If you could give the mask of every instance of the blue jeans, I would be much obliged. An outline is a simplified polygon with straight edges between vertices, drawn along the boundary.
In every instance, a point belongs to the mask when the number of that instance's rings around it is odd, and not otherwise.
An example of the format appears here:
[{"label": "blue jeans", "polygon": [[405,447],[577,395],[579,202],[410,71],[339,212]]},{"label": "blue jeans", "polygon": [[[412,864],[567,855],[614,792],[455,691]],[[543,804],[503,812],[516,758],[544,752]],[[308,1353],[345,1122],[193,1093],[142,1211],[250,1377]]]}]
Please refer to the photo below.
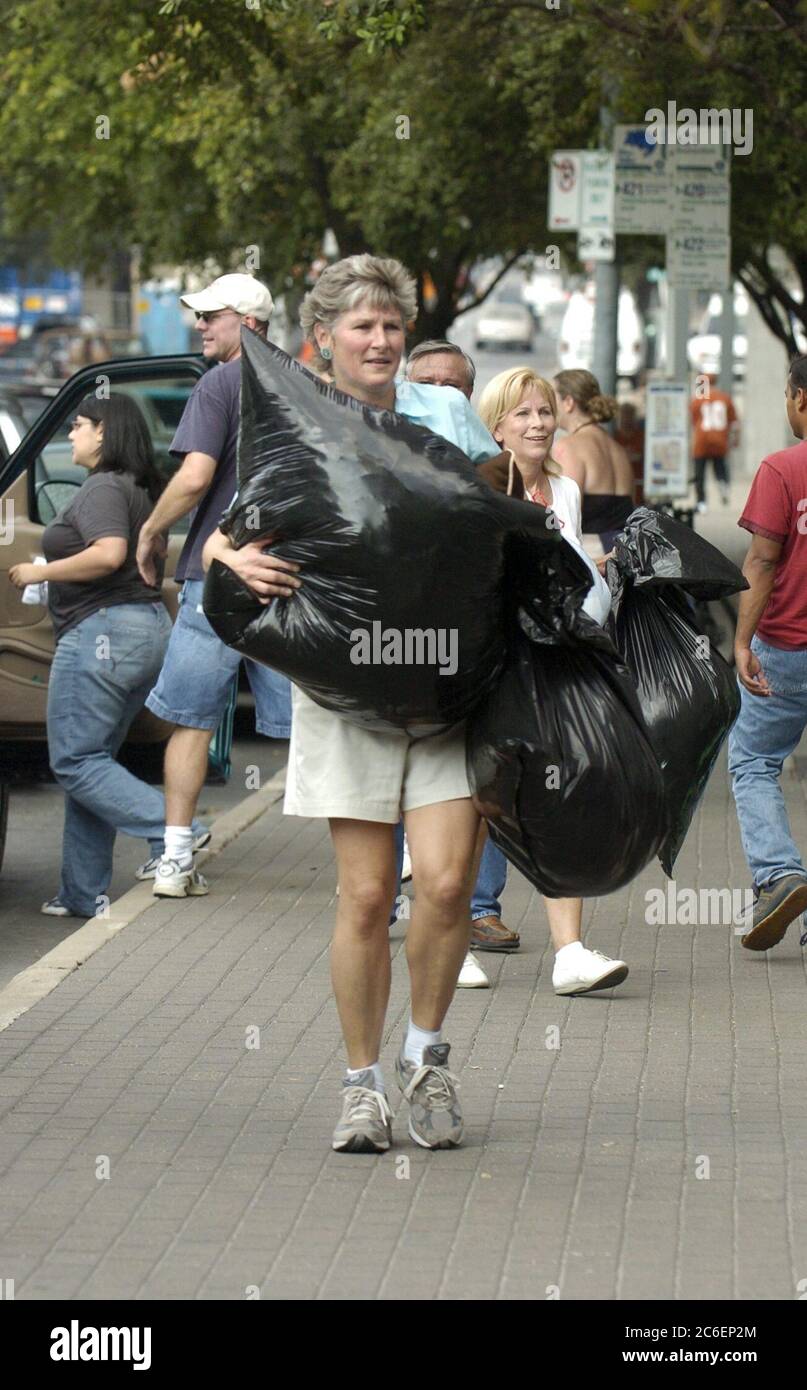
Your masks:
[{"label": "blue jeans", "polygon": [[202,581],[186,580],[180,592],[178,613],[159,678],[145,703],[152,712],[166,721],[180,726],[213,730],[218,726],[227,706],[233,679],[243,659],[254,698],[257,731],[266,737],[284,739],[291,735],[291,685],[287,677],[240,654],[217,637],[203,612],[202,604],[204,585]]},{"label": "blue jeans", "polygon": [[485,843],[471,900],[471,920],[474,921],[486,916],[493,916],[501,920],[501,906],[500,899],[505,887],[507,871],[507,861],[502,851],[498,849],[488,836]]},{"label": "blue jeans", "polygon": [[793,840],[780,780],[783,761],[797,746],[807,723],[807,650],[782,650],[771,647],[755,637],[750,644],[774,693],[766,697],[755,696],[741,688],[741,711],[729,737],[729,768],[743,846],[755,887],[761,887],[791,873],[807,876],[798,847]]},{"label": "blue jeans", "polygon": [[133,775],[114,760],[133,718],[139,712],[162,664],[171,629],[170,617],[162,603],[128,603],[101,609],[70,629],[58,642],[50,673],[47,714],[50,767],[66,795],[61,878],[58,897],[72,912],[90,917],[97,911],[111,881],[114,843],[117,830],[148,840],[152,855],[162,853],[165,821],[164,795]]}]

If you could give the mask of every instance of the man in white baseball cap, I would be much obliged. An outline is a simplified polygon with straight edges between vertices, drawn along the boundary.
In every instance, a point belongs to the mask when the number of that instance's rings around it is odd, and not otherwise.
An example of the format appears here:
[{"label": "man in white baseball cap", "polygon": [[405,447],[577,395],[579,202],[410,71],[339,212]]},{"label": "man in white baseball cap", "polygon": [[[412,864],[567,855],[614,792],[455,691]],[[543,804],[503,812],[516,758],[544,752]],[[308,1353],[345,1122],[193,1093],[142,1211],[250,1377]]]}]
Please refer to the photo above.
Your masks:
[{"label": "man in white baseball cap", "polygon": [[[175,726],[165,751],[166,830],[164,855],[141,866],[136,876],[153,879],[156,897],[200,896],[208,892],[206,881],[194,868],[193,855],[209,838],[194,820],[196,805],[207,774],[209,744],[228,704],[232,682],[242,658],[217,638],[203,613],[202,549],[237,491],[236,461],[240,403],[240,365],[242,325],[265,336],[274,301],[268,288],[250,275],[237,273],[220,276],[200,292],[183,295],[181,301],[195,312],[204,356],[217,362],[198,382],[186,404],[169,451],[181,463],[140,532],[136,563],[147,583],[155,583],[155,553],[165,549],[165,535],[178,520],[196,508],[174,577],[182,585],[179,610],[156,686],[148,696],[147,708]],[[254,696],[257,731],[271,738],[289,738],[291,716],[290,687],[287,678],[247,659],[246,666]],[[264,554],[259,546],[249,545],[234,553],[236,569],[278,583],[272,594],[284,592],[288,579],[286,562]]]},{"label": "man in white baseball cap", "polygon": [[250,275],[235,273],[220,276],[204,289],[198,292],[181,296],[181,302],[199,315],[230,309],[241,317],[250,316],[268,324],[273,308],[273,298],[267,287]]}]

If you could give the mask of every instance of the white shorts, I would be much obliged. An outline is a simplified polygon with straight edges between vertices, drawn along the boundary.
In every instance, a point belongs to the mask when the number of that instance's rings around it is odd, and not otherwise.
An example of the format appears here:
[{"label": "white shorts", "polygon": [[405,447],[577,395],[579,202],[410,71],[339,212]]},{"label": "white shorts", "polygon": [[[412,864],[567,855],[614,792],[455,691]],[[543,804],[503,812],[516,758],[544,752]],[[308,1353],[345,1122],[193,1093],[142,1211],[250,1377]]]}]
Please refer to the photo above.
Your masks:
[{"label": "white shorts", "polygon": [[307,817],[345,818],[395,824],[402,812],[437,803],[470,797],[471,792],[466,770],[465,722],[456,725],[443,734],[417,741],[402,733],[384,733],[367,729],[321,707],[292,684],[292,725],[283,813]]}]

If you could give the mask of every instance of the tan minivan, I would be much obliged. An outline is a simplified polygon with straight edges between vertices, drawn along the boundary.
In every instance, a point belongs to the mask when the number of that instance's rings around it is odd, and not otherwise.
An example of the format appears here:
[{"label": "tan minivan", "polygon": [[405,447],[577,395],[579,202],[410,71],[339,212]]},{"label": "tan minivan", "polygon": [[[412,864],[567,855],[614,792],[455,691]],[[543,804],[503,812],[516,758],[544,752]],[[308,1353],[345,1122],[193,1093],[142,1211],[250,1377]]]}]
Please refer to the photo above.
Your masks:
[{"label": "tan minivan", "polygon": [[[122,391],[136,399],[151,432],[157,464],[167,478],[177,465],[167,451],[190,392],[207,367],[203,357],[189,354],[109,361],[83,368],[67,381],[9,458],[0,465],[0,740],[46,740],[47,684],[55,644],[47,607],[23,605],[21,592],[9,582],[8,573],[13,564],[32,561],[42,550],[42,531],[86,478],[86,471],[72,462],[68,432],[78,404],[88,393]],[[166,570],[165,598],[173,615],[176,610],[177,587],[171,582],[188,522],[186,518],[171,535]],[[149,743],[167,737],[168,727],[144,710],[135,722],[130,737]],[[2,862],[10,793],[0,770],[0,866]]]}]

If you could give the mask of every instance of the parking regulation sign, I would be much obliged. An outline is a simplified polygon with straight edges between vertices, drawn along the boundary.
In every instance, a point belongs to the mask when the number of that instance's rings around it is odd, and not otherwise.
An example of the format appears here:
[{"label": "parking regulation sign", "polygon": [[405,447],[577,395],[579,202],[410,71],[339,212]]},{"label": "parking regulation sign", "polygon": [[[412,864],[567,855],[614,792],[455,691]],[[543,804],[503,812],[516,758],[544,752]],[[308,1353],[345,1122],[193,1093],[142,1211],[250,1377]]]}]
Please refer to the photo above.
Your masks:
[{"label": "parking regulation sign", "polygon": [[560,150],[553,152],[550,161],[548,226],[550,230],[564,231],[577,230],[580,225],[580,216],[583,152],[578,150]]},{"label": "parking regulation sign", "polygon": [[593,226],[582,226],[578,232],[577,249],[578,260],[582,262],[589,261],[603,261],[610,262],[614,261],[615,245],[615,238],[612,230]]},{"label": "parking regulation sign", "polygon": [[672,194],[670,162],[668,158],[668,147],[648,138],[645,125],[616,125],[614,132],[615,183],[615,229],[621,233],[662,234],[668,230],[670,219],[670,203]]}]

